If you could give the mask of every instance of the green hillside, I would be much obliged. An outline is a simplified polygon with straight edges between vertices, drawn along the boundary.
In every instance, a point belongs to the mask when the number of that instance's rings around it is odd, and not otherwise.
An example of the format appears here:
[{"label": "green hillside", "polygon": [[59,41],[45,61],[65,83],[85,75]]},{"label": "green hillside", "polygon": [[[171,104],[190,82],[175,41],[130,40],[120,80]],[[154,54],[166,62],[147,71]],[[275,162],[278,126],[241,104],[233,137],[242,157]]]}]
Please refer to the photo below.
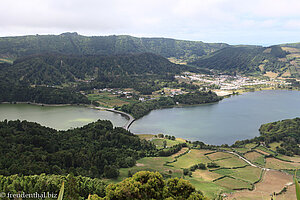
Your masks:
[{"label": "green hillside", "polygon": [[0,134],[1,138],[0,145],[0,175],[11,175],[16,174],[29,175],[45,173],[48,174],[64,174],[71,173],[78,175],[93,177],[106,177],[110,178],[118,176],[118,167],[130,167],[135,165],[135,160],[145,156],[156,149],[150,142],[142,141],[135,135],[122,128],[113,128],[112,122],[105,120],[98,120],[97,122],[91,123],[83,127],[65,131],[58,131],[32,122],[22,121],[6,121],[0,122]]},{"label": "green hillside", "polygon": [[28,55],[50,53],[74,54],[79,55],[109,55],[129,53],[136,53],[151,52],[168,58],[171,57],[187,59],[190,58],[195,58],[225,47],[229,45],[222,43],[205,43],[198,41],[188,41],[163,38],[140,38],[124,35],[118,36],[114,35],[110,36],[94,36],[90,37],[79,35],[76,33],[64,33],[60,35],[36,35],[13,37],[4,37],[0,38],[0,58],[16,58]]},{"label": "green hillside", "polygon": [[284,73],[282,68],[285,68],[286,62],[279,59],[285,58],[287,53],[278,46],[274,46],[267,48],[256,46],[238,46],[236,47],[228,47],[214,52],[209,55],[190,63],[191,64],[202,68],[206,68],[218,70],[221,72],[230,73],[242,73],[246,74],[257,73],[263,73],[267,71],[278,72]]},{"label": "green hillside", "polygon": [[193,68],[181,65],[173,64],[163,57],[150,53],[142,53],[138,54],[128,54],[108,56],[83,56],[50,54],[29,56],[22,58],[16,60],[13,65],[6,65],[6,67],[2,67],[3,74],[17,81],[21,81],[27,83],[39,85],[43,84],[50,85],[60,85],[64,83],[87,80],[92,80],[101,77],[133,76],[140,75],[179,73],[186,70],[193,70]]}]

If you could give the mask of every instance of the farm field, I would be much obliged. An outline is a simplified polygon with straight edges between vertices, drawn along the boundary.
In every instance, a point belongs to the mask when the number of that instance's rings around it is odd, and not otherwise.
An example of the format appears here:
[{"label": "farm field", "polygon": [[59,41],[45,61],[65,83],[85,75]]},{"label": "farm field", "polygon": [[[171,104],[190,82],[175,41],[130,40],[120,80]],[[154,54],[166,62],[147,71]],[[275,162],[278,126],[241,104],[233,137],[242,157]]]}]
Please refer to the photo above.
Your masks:
[{"label": "farm field", "polygon": [[192,176],[195,178],[200,179],[206,181],[214,181],[214,180],[219,178],[223,176],[223,175],[213,172],[212,172],[208,170],[196,170],[195,173],[194,171]]},{"label": "farm field", "polygon": [[270,144],[269,145],[271,150],[276,151],[276,147],[279,147],[282,142],[274,142]]},{"label": "farm field", "polygon": [[[289,184],[293,182],[292,176],[282,172],[271,170],[267,171],[265,171],[261,182],[257,183],[254,190],[252,191],[245,190],[236,192],[231,194],[225,194],[228,196],[224,199],[227,200],[251,200],[255,199],[270,200],[270,194],[275,193],[273,192],[279,193],[283,188],[287,184]],[[292,186],[285,195],[285,197],[289,197],[288,200],[292,199],[296,199],[296,196]],[[285,199],[283,195],[277,195],[275,200],[280,199]]]},{"label": "farm field", "polygon": [[164,141],[168,142],[166,143],[167,147],[169,147],[174,146],[174,145],[182,143],[181,141],[176,140],[172,140],[161,138],[156,138],[151,140],[156,147],[157,149],[161,149],[165,147],[163,145]]},{"label": "farm field", "polygon": [[116,179],[110,179],[106,181],[109,183],[114,183],[119,182],[128,177],[128,173],[129,171],[133,174],[139,171],[157,171],[161,173],[162,174],[170,174],[169,170],[171,170],[172,176],[173,177],[181,177],[182,175],[182,170],[180,169],[176,169],[165,166],[164,165],[167,161],[171,161],[174,159],[171,157],[146,157],[137,161],[136,166],[129,168],[121,168],[119,177]]},{"label": "farm field", "polygon": [[261,154],[254,151],[252,152],[247,153],[243,156],[247,159],[255,164],[257,164],[261,166],[265,166],[265,160],[264,155]]},{"label": "farm field", "polygon": [[245,147],[246,148],[251,149],[257,146],[257,144],[253,143],[248,143],[250,144],[246,144]]},{"label": "farm field", "polygon": [[209,163],[211,162],[204,154],[212,152],[213,151],[207,150],[200,150],[192,149],[190,152],[182,156],[177,159],[177,162],[171,164],[176,168],[188,168],[192,166],[193,165],[201,163]]},{"label": "farm field", "polygon": [[178,152],[172,155],[170,156],[174,158],[175,158],[175,157],[180,155],[188,151],[190,149],[187,147],[182,148],[179,152]]},{"label": "farm field", "polygon": [[283,161],[275,158],[266,158],[266,168],[279,169],[296,169],[300,168],[300,163],[295,163]]},{"label": "farm field", "polygon": [[277,159],[277,156],[280,160],[281,159],[294,162],[299,163],[300,163],[300,156],[299,155],[295,155],[292,157],[279,154],[279,155],[276,156]]},{"label": "farm field", "polygon": [[214,182],[215,183],[221,186],[226,187],[230,189],[245,189],[243,188],[251,189],[251,187],[252,187],[250,183],[240,180],[229,177],[225,177],[225,178],[220,179]]},{"label": "farm field", "polygon": [[254,167],[250,166],[247,166],[243,168],[231,169],[219,169],[212,172],[214,172],[224,176],[228,176],[245,181],[252,183],[253,183],[259,180],[261,175],[261,169],[259,168]]},{"label": "farm field", "polygon": [[210,182],[204,181],[198,178],[190,177],[186,177],[185,179],[190,181],[195,187],[196,189],[201,190],[204,194],[206,196],[210,199],[214,199],[219,195],[223,193],[229,193],[234,191],[230,189],[214,183],[212,182]]},{"label": "farm field", "polygon": [[208,154],[207,156],[210,160],[214,161],[222,159],[231,158],[233,157],[233,155],[229,153],[219,152],[215,152],[217,153]]},{"label": "farm field", "polygon": [[220,160],[215,161],[215,163],[216,163],[221,167],[228,168],[239,167],[243,167],[249,165],[244,161],[235,156],[233,156],[233,157]]},{"label": "farm field", "polygon": [[256,147],[255,150],[256,151],[265,155],[274,155],[274,152],[273,152],[267,148],[263,146],[258,146],[260,147]]},{"label": "farm field", "polygon": [[248,148],[234,148],[235,151],[242,154],[243,154],[247,152],[251,150]]},{"label": "farm field", "polygon": [[116,95],[111,94],[106,92],[103,93],[89,94],[87,96],[90,101],[95,101],[99,103],[101,105],[99,106],[114,108],[112,107],[119,106],[117,107],[124,105],[124,104],[128,104],[132,102],[137,102],[134,100],[122,98],[120,98]]}]

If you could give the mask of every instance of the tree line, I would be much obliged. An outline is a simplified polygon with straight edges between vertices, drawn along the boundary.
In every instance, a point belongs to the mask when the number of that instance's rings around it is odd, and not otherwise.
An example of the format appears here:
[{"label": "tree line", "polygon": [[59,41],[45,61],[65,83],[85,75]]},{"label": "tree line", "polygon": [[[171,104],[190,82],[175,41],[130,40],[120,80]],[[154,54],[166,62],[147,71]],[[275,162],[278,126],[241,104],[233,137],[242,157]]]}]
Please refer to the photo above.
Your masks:
[{"label": "tree line", "polygon": [[121,110],[130,114],[137,119],[142,117],[149,113],[149,112],[153,110],[158,109],[175,106],[175,105],[180,104],[190,105],[217,102],[221,100],[221,98],[217,96],[214,92],[209,91],[207,92],[201,91],[197,91],[197,92],[178,95],[176,95],[173,97],[160,97],[162,98],[152,100],[135,103],[124,105],[121,108]]}]

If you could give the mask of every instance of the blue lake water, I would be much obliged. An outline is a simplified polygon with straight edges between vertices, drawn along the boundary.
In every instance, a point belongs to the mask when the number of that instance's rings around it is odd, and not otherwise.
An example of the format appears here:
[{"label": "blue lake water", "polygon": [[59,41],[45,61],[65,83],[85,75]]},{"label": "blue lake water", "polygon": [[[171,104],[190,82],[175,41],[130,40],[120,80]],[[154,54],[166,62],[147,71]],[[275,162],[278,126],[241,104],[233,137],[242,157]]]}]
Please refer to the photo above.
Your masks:
[{"label": "blue lake water", "polygon": [[249,139],[259,135],[259,128],[261,124],[280,120],[290,118],[300,117],[300,91],[273,90],[262,91],[246,93],[242,95],[234,96],[225,99],[217,103],[204,105],[178,108],[155,110],[142,118],[136,121],[131,125],[130,130],[134,133],[152,133],[154,134],[161,133],[175,136],[190,140],[198,140],[210,144],[232,144],[237,140]]}]

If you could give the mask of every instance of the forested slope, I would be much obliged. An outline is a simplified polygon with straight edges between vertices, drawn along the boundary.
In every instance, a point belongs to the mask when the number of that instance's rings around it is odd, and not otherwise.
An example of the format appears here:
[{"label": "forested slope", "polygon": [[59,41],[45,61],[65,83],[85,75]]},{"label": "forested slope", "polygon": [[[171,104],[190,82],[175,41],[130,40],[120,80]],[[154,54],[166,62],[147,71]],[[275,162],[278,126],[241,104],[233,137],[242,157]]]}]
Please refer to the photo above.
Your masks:
[{"label": "forested slope", "polygon": [[239,47],[228,47],[217,51],[207,56],[190,63],[191,64],[199,67],[213,69],[218,70],[224,73],[252,73],[258,72],[273,71],[275,72],[280,71],[281,68],[285,67],[286,63],[279,58],[285,58],[286,52],[282,50],[280,46],[273,46],[268,48],[262,47],[252,46],[241,46]]},{"label": "forested slope", "polygon": [[5,175],[20,174],[25,175],[42,174],[40,173],[53,174],[64,174],[71,173],[78,175],[93,177],[106,177],[110,178],[118,176],[118,167],[130,167],[134,165],[136,160],[147,155],[151,155],[155,151],[155,147],[151,143],[144,140],[140,140],[139,137],[129,132],[122,128],[114,128],[110,121],[101,120],[76,129],[65,131],[59,131],[42,126],[36,123],[24,121],[6,121],[0,122],[0,174]]},{"label": "forested slope", "polygon": [[60,35],[37,35],[13,37],[4,37],[0,38],[0,58],[16,58],[36,54],[52,53],[80,55],[109,55],[129,53],[136,53],[151,52],[166,57],[187,58],[198,57],[225,47],[229,45],[222,43],[206,43],[195,41],[188,41],[163,38],[138,38],[130,36],[118,36],[114,35],[110,36],[94,36],[90,37],[78,35],[77,33],[64,33]]},{"label": "forested slope", "polygon": [[63,83],[74,82],[80,80],[84,81],[85,79],[92,80],[101,77],[109,77],[128,76],[158,74],[160,75],[172,73],[173,74],[182,72],[186,70],[197,70],[193,68],[181,65],[177,65],[170,62],[165,58],[151,53],[142,53],[140,54],[125,54],[109,56],[81,56],[67,55],[51,54],[37,55],[21,58],[16,60],[13,65],[6,65],[0,68],[1,74],[0,76],[19,82],[40,85],[60,85]]}]

